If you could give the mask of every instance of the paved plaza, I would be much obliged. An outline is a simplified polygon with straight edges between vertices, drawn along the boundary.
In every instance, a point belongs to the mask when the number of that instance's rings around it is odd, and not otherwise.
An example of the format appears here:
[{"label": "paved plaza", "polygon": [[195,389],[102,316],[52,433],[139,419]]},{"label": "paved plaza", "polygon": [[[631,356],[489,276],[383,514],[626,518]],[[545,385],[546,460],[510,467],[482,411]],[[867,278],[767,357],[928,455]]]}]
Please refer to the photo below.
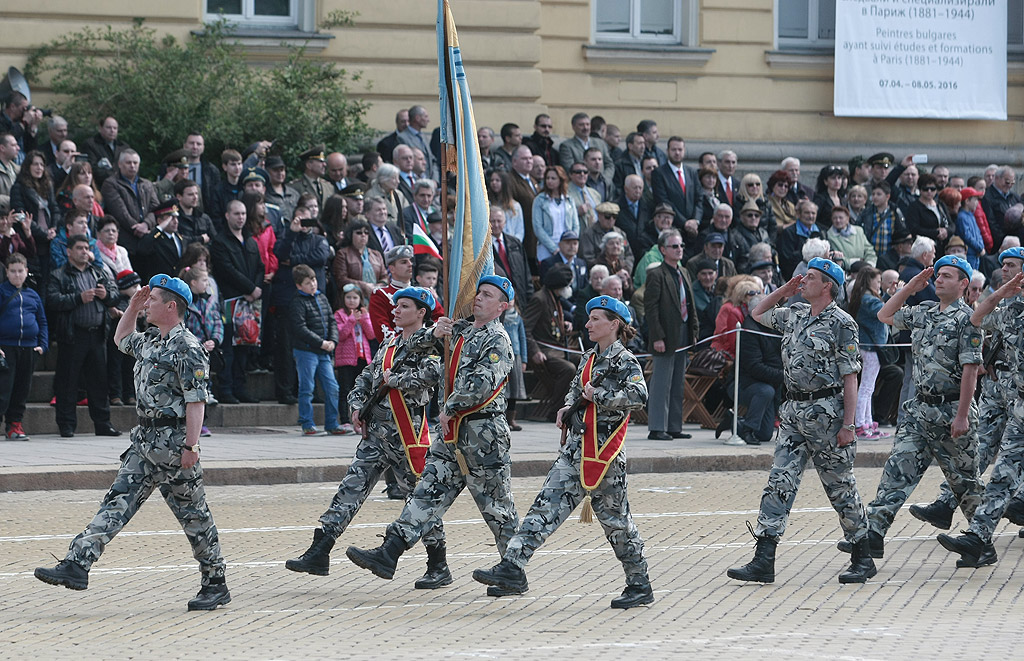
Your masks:
[{"label": "paved plaza", "polygon": [[[424,570],[425,554],[419,545],[402,557],[394,581],[381,580],[351,564],[342,553],[347,545],[373,547],[402,504],[374,495],[338,543],[328,578],[285,571],[284,561],[305,551],[317,518],[331,498],[335,485],[324,483],[210,487],[207,495],[219,527],[233,602],[213,613],[187,613],[184,604],[198,590],[199,574],[175,519],[158,497],[150,500],[94,567],[85,593],[44,585],[32,576],[33,567],[54,563],[51,552],[63,558],[68,542],[95,513],[101,490],[7,492],[0,494],[0,646],[5,659],[140,658],[318,659],[323,658],[508,658],[887,659],[1015,659],[1024,640],[1021,629],[1024,540],[1004,522],[994,539],[1000,563],[981,569],[955,569],[954,558],[934,541],[934,530],[901,511],[891,531],[878,575],[865,585],[840,586],[836,578],[849,559],[835,549],[840,527],[812,471],[808,473],[779,551],[775,585],[740,584],[725,577],[726,568],[749,561],[754,547],[743,521],[753,521],[766,475],[763,471],[641,473],[630,476],[630,497],[637,524],[646,541],[656,601],[651,607],[615,612],[607,604],[624,586],[623,574],[597,524],[581,525],[574,517],[557,531],[527,567],[531,590],[521,597],[492,599],[470,577],[471,570],[497,562],[493,541],[467,493],[461,496],[445,520],[454,585],[435,591],[413,590],[412,584]],[[520,515],[524,515],[543,478],[526,476],[513,482]],[[881,473],[878,468],[857,468],[862,493],[869,499]],[[920,502],[936,493],[939,473],[933,467],[910,502]],[[953,530],[966,525],[958,513]]]}]

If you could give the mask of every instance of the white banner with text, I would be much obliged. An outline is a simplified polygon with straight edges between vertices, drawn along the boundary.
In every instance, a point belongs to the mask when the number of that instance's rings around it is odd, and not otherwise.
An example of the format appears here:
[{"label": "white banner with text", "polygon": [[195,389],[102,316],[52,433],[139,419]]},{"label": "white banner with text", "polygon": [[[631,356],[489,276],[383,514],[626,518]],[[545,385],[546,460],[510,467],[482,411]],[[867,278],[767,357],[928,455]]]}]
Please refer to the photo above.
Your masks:
[{"label": "white banner with text", "polygon": [[1006,120],[1007,116],[1007,0],[836,0],[834,110],[835,116],[914,118]]}]

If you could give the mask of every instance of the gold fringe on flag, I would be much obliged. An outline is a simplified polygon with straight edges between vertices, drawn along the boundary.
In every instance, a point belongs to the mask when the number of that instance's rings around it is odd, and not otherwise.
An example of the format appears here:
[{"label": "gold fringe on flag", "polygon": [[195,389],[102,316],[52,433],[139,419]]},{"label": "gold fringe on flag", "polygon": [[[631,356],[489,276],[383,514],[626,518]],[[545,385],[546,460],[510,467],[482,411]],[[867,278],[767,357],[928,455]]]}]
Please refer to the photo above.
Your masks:
[{"label": "gold fringe on flag", "polygon": [[590,492],[588,492],[583,501],[583,503],[579,517],[579,523],[584,524],[593,524],[593,508],[592,506]]},{"label": "gold fringe on flag", "polygon": [[462,475],[469,475],[469,470],[464,456],[460,449],[456,448],[455,451],[455,455],[458,466]]}]

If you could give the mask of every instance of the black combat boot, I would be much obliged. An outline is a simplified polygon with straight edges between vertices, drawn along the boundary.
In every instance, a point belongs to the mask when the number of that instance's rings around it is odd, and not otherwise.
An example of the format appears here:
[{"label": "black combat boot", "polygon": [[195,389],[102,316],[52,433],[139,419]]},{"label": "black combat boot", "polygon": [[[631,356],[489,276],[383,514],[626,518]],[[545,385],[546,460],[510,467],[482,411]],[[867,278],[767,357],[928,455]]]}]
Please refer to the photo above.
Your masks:
[{"label": "black combat boot", "polygon": [[840,574],[838,578],[839,582],[843,584],[856,583],[865,583],[869,578],[873,577],[877,574],[877,570],[873,561],[870,555],[870,546],[867,536],[866,536],[853,545],[851,565],[845,573]]},{"label": "black combat boot", "polygon": [[487,591],[488,596],[502,596],[522,594],[528,592],[528,582],[524,570],[504,558],[499,564],[489,569],[482,569],[474,570],[472,577],[478,582],[491,586]]},{"label": "black combat boot", "polygon": [[909,510],[912,516],[937,528],[948,530],[951,528],[954,510],[940,500],[925,506],[915,505],[910,506]]},{"label": "black combat boot", "polygon": [[766,535],[762,537],[756,537],[755,555],[751,562],[741,567],[727,569],[727,576],[737,580],[766,583],[774,583],[774,565],[778,538]]},{"label": "black combat boot", "polygon": [[68,560],[62,560],[53,568],[35,568],[34,575],[37,579],[52,585],[59,585],[74,590],[86,590],[88,585],[88,571],[75,562]]},{"label": "black combat boot", "polygon": [[298,558],[289,560],[285,564],[286,568],[292,571],[306,573],[319,576],[327,576],[329,572],[329,566],[330,560],[329,555],[335,544],[335,539],[325,533],[321,528],[316,528],[314,532],[312,543],[307,551]]},{"label": "black combat boot", "polygon": [[938,535],[937,539],[942,546],[950,551],[960,554],[961,558],[956,562],[958,569],[967,567],[974,568],[997,563],[997,555],[991,542],[985,542],[976,534],[972,532],[968,532],[958,537],[942,534]]},{"label": "black combat boot", "polygon": [[203,610],[214,610],[220,605],[226,605],[231,601],[231,597],[226,585],[225,577],[218,578],[210,578],[208,583],[202,586],[200,590],[194,598],[188,602],[188,611]]},{"label": "black combat boot", "polygon": [[351,561],[358,566],[367,569],[377,576],[388,580],[392,579],[400,557],[407,549],[404,541],[397,534],[387,533],[384,537],[384,541],[380,547],[370,550],[365,550],[352,546],[348,547],[346,554]]},{"label": "black combat boot", "polygon": [[[869,530],[867,538],[868,543],[869,557],[879,559],[884,557],[884,537],[877,532]],[[846,540],[840,540],[837,544],[837,549],[845,553],[849,554],[853,552],[854,545]]]},{"label": "black combat boot", "polygon": [[611,608],[616,609],[628,609],[638,606],[652,604],[654,601],[653,591],[649,581],[645,578],[644,584],[636,585],[627,585],[621,595],[611,601]]},{"label": "black combat boot", "polygon": [[452,584],[453,579],[446,561],[446,545],[442,543],[436,546],[427,547],[427,566],[426,573],[413,585],[417,589],[435,589]]},{"label": "black combat boot", "polygon": [[1024,502],[1014,499],[1009,504],[1004,511],[1003,518],[1005,518],[1015,525],[1024,526]]}]

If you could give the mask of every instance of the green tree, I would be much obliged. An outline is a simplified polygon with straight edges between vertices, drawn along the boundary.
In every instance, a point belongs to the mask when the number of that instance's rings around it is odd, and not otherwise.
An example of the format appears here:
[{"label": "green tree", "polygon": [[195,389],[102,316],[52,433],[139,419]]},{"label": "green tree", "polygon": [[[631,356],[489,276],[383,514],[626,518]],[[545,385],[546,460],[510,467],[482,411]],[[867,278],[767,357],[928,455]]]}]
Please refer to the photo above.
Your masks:
[{"label": "green tree", "polygon": [[[296,164],[298,154],[314,144],[325,143],[329,150],[354,150],[371,134],[363,118],[369,105],[349,95],[349,84],[360,77],[333,64],[307,58],[304,48],[291,47],[286,60],[269,67],[248,66],[242,46],[232,38],[232,27],[224,21],[211,22],[182,42],[170,35],[160,37],[139,18],[129,29],[89,28],[60,37],[32,51],[26,67],[25,76],[33,82],[46,78],[59,97],[53,107],[89,136],[102,116],[114,115],[120,123],[122,138],[140,152],[144,169],[153,174],[164,155],[181,146],[188,131],[199,130],[206,138],[208,158],[218,163],[221,150],[230,147],[240,150],[259,140],[275,141],[271,153],[281,154],[289,164]],[[330,27],[352,25],[351,15],[333,15],[327,20]]]}]

